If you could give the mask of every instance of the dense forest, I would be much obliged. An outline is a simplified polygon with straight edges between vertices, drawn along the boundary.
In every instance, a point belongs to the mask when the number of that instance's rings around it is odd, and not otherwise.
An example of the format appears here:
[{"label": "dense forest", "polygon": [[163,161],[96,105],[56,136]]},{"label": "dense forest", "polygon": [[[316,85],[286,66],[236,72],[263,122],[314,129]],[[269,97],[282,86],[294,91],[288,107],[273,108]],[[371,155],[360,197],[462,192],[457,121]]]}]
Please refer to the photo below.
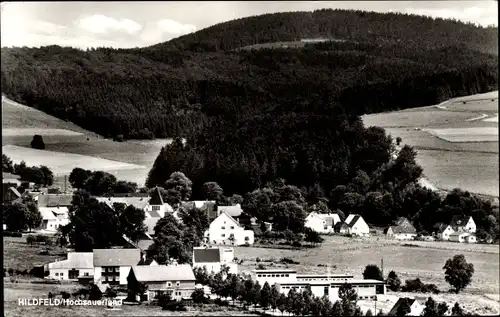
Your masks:
[{"label": "dense forest", "polygon": [[[322,10],[313,12],[280,13],[241,19],[217,25],[152,47],[137,49],[96,48],[85,51],[66,47],[52,46],[37,48],[2,48],[2,93],[16,101],[23,103],[107,137],[141,138],[189,136],[204,126],[247,119],[257,114],[274,111],[293,112],[335,106],[352,115],[429,105],[452,97],[491,91],[498,87],[497,28],[483,28],[454,21],[398,14],[385,14],[337,10]],[[308,44],[296,49],[232,50],[239,47],[263,42],[294,40],[309,37],[343,38],[347,41]],[[214,42],[215,47],[203,49],[204,44],[210,42]]]}]

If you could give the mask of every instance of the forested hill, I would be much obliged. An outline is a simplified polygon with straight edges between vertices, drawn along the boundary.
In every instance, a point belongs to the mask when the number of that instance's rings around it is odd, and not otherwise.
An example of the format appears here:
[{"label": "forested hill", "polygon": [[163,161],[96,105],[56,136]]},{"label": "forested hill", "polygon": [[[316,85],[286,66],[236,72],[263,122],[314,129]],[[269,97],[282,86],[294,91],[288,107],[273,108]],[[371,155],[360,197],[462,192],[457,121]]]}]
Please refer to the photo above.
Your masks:
[{"label": "forested hill", "polygon": [[[468,24],[413,16],[325,10],[312,13],[288,13],[267,15],[228,22],[154,47],[139,49],[121,49],[99,48],[85,51],[57,46],[37,48],[2,48],[1,59],[2,93],[16,101],[77,124],[86,129],[110,137],[139,138],[188,136],[214,121],[222,125],[251,117],[264,112],[307,112],[336,113],[339,107],[345,113],[355,115],[435,104],[452,97],[485,92],[498,89],[498,55],[487,53],[497,46],[496,28],[481,28]],[[349,34],[349,41],[309,44],[297,49],[274,49],[208,52],[181,47],[175,50],[167,49],[175,43],[228,39],[234,44],[224,44],[226,49],[268,40],[283,40],[323,35],[305,30],[322,30],[326,27],[325,35]],[[279,34],[272,38],[264,38],[266,33]],[[276,32],[269,32],[269,25],[276,25]],[[302,16],[323,17],[312,20]],[[233,22],[235,29],[228,28]]]},{"label": "forested hill", "polygon": [[161,49],[203,51],[230,50],[241,47],[263,43],[290,41],[298,41],[302,39],[319,38],[324,38],[348,40],[377,43],[395,43],[404,42],[424,48],[433,48],[461,44],[483,52],[498,53],[498,27],[483,28],[470,23],[466,24],[455,20],[450,20],[397,13],[382,13],[335,9],[324,9],[311,12],[289,12],[268,14],[238,19],[218,24],[152,47]]}]

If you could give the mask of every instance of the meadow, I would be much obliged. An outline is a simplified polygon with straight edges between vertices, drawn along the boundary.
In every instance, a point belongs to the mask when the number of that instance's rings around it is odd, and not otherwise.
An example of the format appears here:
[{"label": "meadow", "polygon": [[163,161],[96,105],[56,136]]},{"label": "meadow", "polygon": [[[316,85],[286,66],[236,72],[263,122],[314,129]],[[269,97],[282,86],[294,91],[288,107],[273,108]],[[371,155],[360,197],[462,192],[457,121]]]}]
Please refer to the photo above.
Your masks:
[{"label": "meadow", "polygon": [[[79,167],[94,170],[102,170],[113,174],[119,179],[136,182],[143,187],[148,173],[162,147],[169,143],[171,139],[143,140],[134,140],[123,142],[115,142],[85,130],[71,123],[54,117],[32,108],[4,99],[2,103],[2,149],[16,164],[23,160],[29,165],[46,165],[52,169],[55,175],[55,184],[64,188],[64,176],[69,174],[74,167]],[[42,135],[46,147],[44,151],[38,151],[31,148],[30,144],[34,134]]]},{"label": "meadow", "polygon": [[[447,260],[457,254],[464,254],[467,260],[474,264],[475,271],[472,283],[464,292],[468,294],[498,294],[500,279],[498,256],[499,252],[498,245],[471,245],[448,242],[402,242],[374,236],[370,238],[360,239],[335,236],[325,236],[325,242],[317,248],[306,248],[298,250],[257,247],[236,247],[234,256],[243,261],[239,268],[241,272],[251,273],[260,263],[269,268],[287,266],[303,273],[327,273],[328,268],[323,266],[319,268],[318,264],[329,265],[331,272],[351,273],[357,278],[362,278],[362,273],[366,265],[371,264],[381,265],[382,260],[385,274],[392,270],[398,274],[402,281],[419,277],[423,282],[436,284],[443,291],[448,291],[449,287],[444,278],[444,272],[442,268]],[[301,263],[296,265],[271,264],[272,260],[279,262],[282,257],[287,257]]]},{"label": "meadow", "polygon": [[402,137],[402,144],[409,144],[417,150],[417,162],[423,167],[425,176],[430,182],[440,189],[449,190],[459,187],[474,193],[497,197],[499,196],[498,131],[498,91],[487,93],[453,99],[439,105],[363,116],[364,123],[368,126],[382,126],[393,138]]}]

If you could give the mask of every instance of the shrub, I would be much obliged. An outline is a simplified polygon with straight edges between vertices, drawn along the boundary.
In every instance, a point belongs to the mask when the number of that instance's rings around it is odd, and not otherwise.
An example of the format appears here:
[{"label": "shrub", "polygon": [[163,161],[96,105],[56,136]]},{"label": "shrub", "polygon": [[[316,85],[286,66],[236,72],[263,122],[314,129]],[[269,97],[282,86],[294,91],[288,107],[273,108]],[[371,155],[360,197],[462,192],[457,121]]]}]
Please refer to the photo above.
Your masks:
[{"label": "shrub", "polygon": [[4,231],[3,234],[4,237],[22,237],[22,233],[18,232]]},{"label": "shrub", "polygon": [[14,269],[10,268],[7,270],[9,275],[12,276],[14,273]]},{"label": "shrub", "polygon": [[121,134],[118,135],[113,138],[114,141],[119,142],[123,142],[124,140],[124,136]]},{"label": "shrub", "polygon": [[63,299],[69,299],[71,296],[71,294],[65,291],[61,291],[60,293]]},{"label": "shrub", "polygon": [[258,256],[256,259],[257,264],[258,263],[262,261],[261,260]]},{"label": "shrub", "polygon": [[295,260],[288,258],[290,257],[284,257],[282,258],[281,258],[280,262],[286,264],[297,264],[297,265],[301,263],[297,261],[293,261]]},{"label": "shrub", "polygon": [[263,264],[259,264],[257,267],[257,268],[262,270],[266,268],[265,267]]},{"label": "shrub", "polygon": [[31,147],[35,149],[43,150],[45,149],[45,145],[43,139],[41,135],[34,135],[32,140],[31,143]]},{"label": "shrub", "polygon": [[404,292],[413,292],[432,293],[437,294],[440,292],[436,285],[434,284],[426,284],[422,282],[419,278],[417,278],[413,280],[406,280],[404,285],[401,290]]}]

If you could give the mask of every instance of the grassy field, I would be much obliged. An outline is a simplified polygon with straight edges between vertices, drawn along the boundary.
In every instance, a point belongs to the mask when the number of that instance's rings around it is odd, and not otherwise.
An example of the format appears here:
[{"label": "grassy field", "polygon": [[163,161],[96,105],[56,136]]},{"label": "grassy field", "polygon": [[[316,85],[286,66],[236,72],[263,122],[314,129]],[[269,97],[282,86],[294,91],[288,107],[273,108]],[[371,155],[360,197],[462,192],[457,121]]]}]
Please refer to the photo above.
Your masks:
[{"label": "grassy field", "polygon": [[[140,186],[144,185],[147,174],[162,147],[169,143],[171,139],[143,140],[136,140],[124,142],[116,142],[106,139],[66,121],[58,119],[35,109],[7,100],[2,100],[2,138],[3,152],[11,158],[16,164],[23,160],[30,165],[46,165],[50,167],[56,176],[56,185],[63,187],[64,178],[75,166],[92,170],[103,170],[113,174],[120,179],[137,182]],[[34,134],[41,134],[47,147],[41,152],[31,149],[30,143]]]},{"label": "grassy field", "polygon": [[[371,264],[380,265],[382,258],[384,263],[384,270],[386,274],[391,270],[395,270],[403,281],[410,278],[421,278],[424,282],[436,284],[443,291],[447,291],[449,286],[444,279],[444,273],[442,269],[447,259],[457,254],[464,254],[467,260],[474,264],[476,270],[471,286],[465,290],[469,294],[499,293],[499,250],[498,245],[470,245],[447,242],[406,242],[413,246],[404,246],[405,242],[390,240],[383,238],[355,239],[336,236],[328,236],[320,247],[310,249],[296,250],[250,247],[236,247],[235,256],[245,261],[240,265],[240,271],[249,273],[256,268],[259,263],[269,267],[282,267],[281,263],[271,265],[270,260],[278,261],[283,257],[288,257],[301,263],[297,265],[287,265],[303,273],[327,273],[327,267],[318,267],[318,264],[329,264],[332,271],[350,273],[358,278],[362,278],[362,273],[366,265]],[[255,258],[260,258],[261,262],[257,263]]]},{"label": "grassy field", "polygon": [[498,91],[489,93],[463,97],[450,100],[439,105],[439,108],[432,106],[386,113],[367,115],[362,118],[366,126],[381,126],[394,137],[401,137],[404,144],[412,145],[418,152],[417,161],[423,167],[426,178],[441,189],[448,190],[458,187],[471,192],[499,197],[498,132]]},{"label": "grassy field", "polygon": [[23,238],[11,237],[3,237],[3,264],[4,268],[10,268],[23,270],[27,269],[29,271],[36,265],[41,265],[55,261],[57,259],[61,260],[66,258],[66,254],[65,250],[56,246],[52,246],[49,255],[43,255],[39,254],[42,249],[45,249],[45,246],[39,245],[35,245],[31,246],[26,243],[26,234]]},{"label": "grassy field", "polygon": [[132,306],[124,305],[117,309],[111,310],[104,306],[20,306],[17,299],[47,298],[49,291],[57,295],[62,291],[74,292],[80,286],[74,285],[58,285],[36,284],[21,282],[16,284],[4,281],[4,316],[12,317],[16,316],[31,317],[62,317],[71,316],[75,317],[84,316],[185,316],[218,316],[222,315],[227,316],[256,316],[250,312],[241,310],[235,307],[215,307],[211,305],[207,305],[201,308],[187,307],[189,311],[183,312],[177,312],[163,311],[160,307],[145,305]]}]

